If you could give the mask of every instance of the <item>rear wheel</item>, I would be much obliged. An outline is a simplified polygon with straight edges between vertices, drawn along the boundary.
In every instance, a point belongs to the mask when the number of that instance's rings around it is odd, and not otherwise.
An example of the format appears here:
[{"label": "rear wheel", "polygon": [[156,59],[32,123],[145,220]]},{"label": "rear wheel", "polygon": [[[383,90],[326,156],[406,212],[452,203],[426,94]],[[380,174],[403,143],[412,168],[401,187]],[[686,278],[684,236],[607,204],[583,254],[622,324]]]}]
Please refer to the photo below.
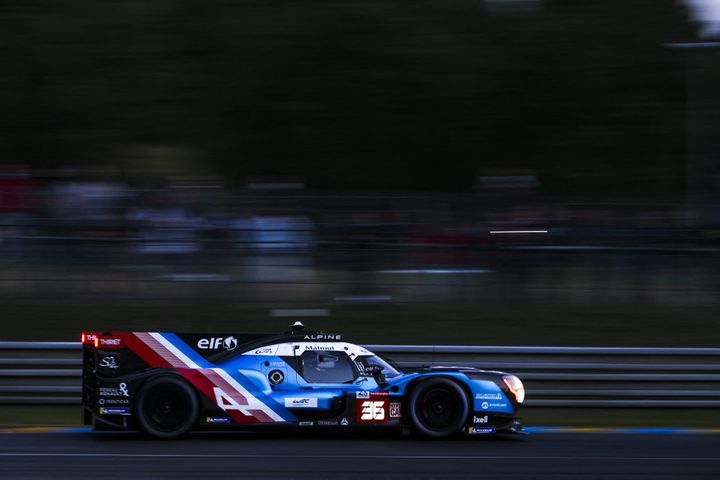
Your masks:
[{"label": "rear wheel", "polygon": [[408,403],[411,422],[416,430],[429,437],[440,438],[448,437],[458,434],[464,426],[469,414],[469,402],[466,394],[462,387],[452,380],[445,378],[430,378],[417,385],[410,395]]},{"label": "rear wheel", "polygon": [[147,433],[158,438],[175,438],[185,433],[196,424],[199,408],[199,401],[194,389],[183,379],[168,376],[154,379],[145,384],[139,393],[136,404],[137,417],[141,427]]}]

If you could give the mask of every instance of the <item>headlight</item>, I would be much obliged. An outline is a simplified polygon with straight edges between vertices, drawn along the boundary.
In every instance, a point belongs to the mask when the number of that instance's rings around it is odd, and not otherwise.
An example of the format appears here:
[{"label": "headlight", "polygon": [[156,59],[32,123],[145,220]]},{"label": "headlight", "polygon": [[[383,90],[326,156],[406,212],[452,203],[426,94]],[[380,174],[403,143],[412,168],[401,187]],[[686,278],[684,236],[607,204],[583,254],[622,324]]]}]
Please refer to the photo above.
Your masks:
[{"label": "headlight", "polygon": [[515,395],[516,401],[520,404],[524,402],[525,396],[525,390],[523,385],[520,379],[513,375],[503,375],[503,380],[506,385],[511,392]]}]

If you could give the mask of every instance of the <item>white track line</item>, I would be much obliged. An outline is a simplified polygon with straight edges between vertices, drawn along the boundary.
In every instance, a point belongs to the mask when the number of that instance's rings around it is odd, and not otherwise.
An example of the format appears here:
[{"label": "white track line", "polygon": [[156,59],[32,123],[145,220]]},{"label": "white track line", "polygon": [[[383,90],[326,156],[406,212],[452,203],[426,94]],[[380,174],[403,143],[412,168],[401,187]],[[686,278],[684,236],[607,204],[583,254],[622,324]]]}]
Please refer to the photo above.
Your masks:
[{"label": "white track line", "polygon": [[[607,457],[599,456],[595,457],[587,456],[507,456],[441,455],[282,455],[282,458],[298,460],[307,459],[369,459],[384,460],[407,459],[420,460],[424,459],[439,460],[445,459],[450,460],[548,460],[552,461],[561,460],[571,460],[644,461],[680,462],[695,461],[720,462],[720,457]],[[18,453],[0,452],[0,457],[94,457],[123,458],[198,458],[259,459],[277,459],[279,455],[229,454],[166,454],[102,453]]]}]

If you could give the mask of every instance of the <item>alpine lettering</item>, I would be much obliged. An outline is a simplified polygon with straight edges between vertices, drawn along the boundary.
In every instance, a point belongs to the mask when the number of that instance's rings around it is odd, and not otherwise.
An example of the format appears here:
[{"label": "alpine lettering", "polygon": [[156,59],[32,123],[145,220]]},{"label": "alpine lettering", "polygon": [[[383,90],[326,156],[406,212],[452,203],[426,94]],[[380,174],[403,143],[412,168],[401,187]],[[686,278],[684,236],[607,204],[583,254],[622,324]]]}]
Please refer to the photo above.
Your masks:
[{"label": "alpine lettering", "polygon": [[338,341],[342,339],[342,335],[338,334],[307,334],[304,336],[304,340],[336,340]]}]

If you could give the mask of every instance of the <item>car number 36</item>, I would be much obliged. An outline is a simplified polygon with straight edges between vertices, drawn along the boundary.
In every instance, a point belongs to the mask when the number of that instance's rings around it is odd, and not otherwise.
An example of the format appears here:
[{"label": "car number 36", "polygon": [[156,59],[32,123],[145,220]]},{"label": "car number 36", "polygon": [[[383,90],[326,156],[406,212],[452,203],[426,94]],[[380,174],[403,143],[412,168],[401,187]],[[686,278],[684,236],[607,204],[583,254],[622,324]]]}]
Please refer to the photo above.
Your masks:
[{"label": "car number 36", "polygon": [[363,401],[361,407],[361,420],[385,420],[385,411],[384,407],[385,401]]}]

